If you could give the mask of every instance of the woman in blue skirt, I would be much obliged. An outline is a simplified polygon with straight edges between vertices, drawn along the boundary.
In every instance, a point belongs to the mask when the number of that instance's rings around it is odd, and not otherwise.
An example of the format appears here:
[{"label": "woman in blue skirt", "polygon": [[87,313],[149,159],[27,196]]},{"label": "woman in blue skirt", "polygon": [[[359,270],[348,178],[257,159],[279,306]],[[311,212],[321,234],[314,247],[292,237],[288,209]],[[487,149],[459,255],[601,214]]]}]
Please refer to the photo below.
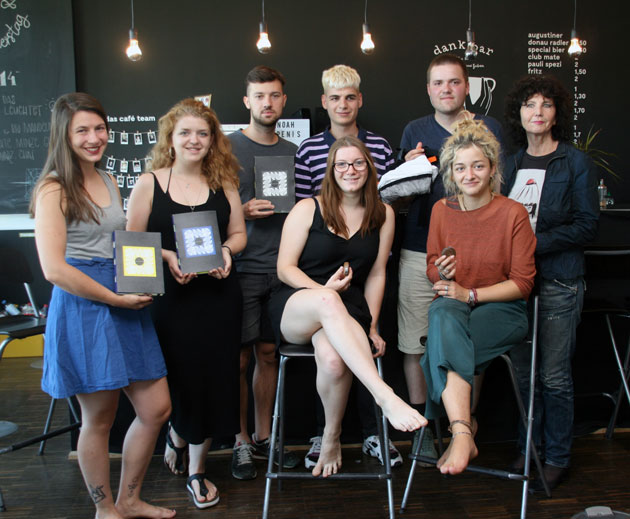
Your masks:
[{"label": "woman in blue skirt", "polygon": [[[96,505],[96,519],[115,519],[136,517],[171,518],[176,511],[150,505],[139,498],[141,487],[161,427],[169,415],[171,409],[163,357],[148,312],[144,309],[153,299],[145,295],[119,295],[114,292],[112,231],[125,229],[126,220],[116,183],[110,175],[96,168],[106,148],[109,130],[105,113],[99,102],[88,94],[74,93],[61,96],[53,107],[48,158],[33,192],[31,212],[35,219],[35,237],[42,270],[47,280],[54,284],[47,323],[42,388],[55,399],[76,395],[82,411],[82,424],[77,447],[80,467],[91,497]],[[125,436],[119,492],[115,502],[110,486],[108,447],[110,430],[114,422],[121,388],[126,393],[137,415]]]}]

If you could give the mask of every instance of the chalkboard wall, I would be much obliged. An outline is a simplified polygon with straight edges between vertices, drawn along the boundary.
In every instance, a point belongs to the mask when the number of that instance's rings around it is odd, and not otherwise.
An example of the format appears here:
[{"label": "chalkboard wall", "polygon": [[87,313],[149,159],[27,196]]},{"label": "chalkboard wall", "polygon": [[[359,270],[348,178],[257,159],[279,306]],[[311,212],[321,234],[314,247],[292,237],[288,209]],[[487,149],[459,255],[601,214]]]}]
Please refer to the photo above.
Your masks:
[{"label": "chalkboard wall", "polygon": [[[116,174],[125,198],[138,173],[150,167],[145,160],[159,116],[178,100],[186,96],[212,94],[212,104],[223,123],[245,123],[249,116],[242,103],[243,77],[252,66],[261,63],[278,68],[286,75],[288,100],[285,117],[307,107],[314,115],[321,101],[320,71],[339,62],[356,67],[362,76],[363,106],[359,120],[362,125],[385,136],[396,147],[406,122],[432,111],[425,91],[425,67],[436,54],[450,50],[462,56],[468,17],[468,0],[442,3],[407,0],[368,2],[368,19],[376,46],[375,54],[366,57],[359,50],[364,3],[360,0],[308,2],[304,0],[266,2],[266,15],[273,47],[269,55],[260,55],[255,48],[261,4],[256,0],[196,1],[135,0],[135,17],[144,59],[131,63],[124,54],[131,20],[130,3],[126,1],[92,2],[78,0],[2,0],[0,14],[0,88],[0,215],[26,212],[29,190],[45,159],[50,104],[61,93],[77,88],[91,93],[102,101],[111,117],[112,139],[103,165]],[[469,65],[472,82],[468,108],[502,118],[504,96],[514,80],[527,73],[551,72],[559,76],[575,96],[574,137],[582,140],[590,128],[603,129],[595,145],[621,157],[626,133],[621,99],[630,78],[617,37],[626,29],[617,11],[618,2],[578,2],[577,28],[588,52],[573,60],[565,53],[573,21],[573,0],[513,2],[474,0],[472,18],[479,50],[478,59]],[[630,202],[630,185],[599,171],[617,202]],[[626,173],[622,158],[612,159],[613,167],[623,178]]]},{"label": "chalkboard wall", "polygon": [[50,110],[55,100],[60,94],[73,90],[75,85],[71,4],[69,0],[3,0],[0,5],[0,214],[26,213],[32,185],[39,175],[46,157],[50,126]]},{"label": "chalkboard wall", "polygon": [[[145,132],[156,128],[156,122],[138,121],[137,115],[159,118],[173,103],[186,96],[212,93],[212,104],[223,123],[247,122],[249,116],[242,103],[244,74],[253,66],[260,63],[276,67],[286,75],[288,99],[285,116],[305,107],[313,112],[320,104],[322,70],[337,63],[345,63],[357,68],[361,74],[364,103],[359,119],[362,125],[385,136],[397,147],[406,122],[432,111],[426,92],[425,68],[435,54],[450,49],[463,56],[461,45],[468,23],[468,1],[460,0],[449,2],[422,2],[415,0],[369,1],[368,19],[376,46],[375,54],[366,57],[359,51],[364,0],[266,1],[266,12],[272,48],[268,55],[261,55],[254,49],[262,6],[257,0],[204,1],[135,0],[135,19],[144,56],[141,62],[130,62],[124,55],[130,23],[130,2],[73,2],[78,87],[97,96],[117,122],[111,122],[115,132]],[[604,129],[596,142],[603,149],[622,155],[627,125],[623,124],[625,86],[630,78],[618,38],[626,29],[617,9],[621,2],[578,2],[577,29],[588,51],[576,61],[565,54],[573,22],[573,0],[532,0],[525,2],[493,0],[474,0],[472,19],[480,54],[469,70],[477,93],[492,93],[491,103],[484,102],[483,95],[468,105],[475,111],[502,118],[504,96],[514,80],[528,72],[551,72],[558,75],[575,96],[575,135],[582,139],[591,126]],[[107,153],[115,159],[116,172],[122,159],[141,159],[149,148],[143,133],[143,145],[120,146],[118,137]],[[629,182],[619,182],[600,172],[617,201],[630,201]],[[613,163],[621,176],[626,174],[624,162],[620,159]],[[120,122],[120,116],[137,116],[135,121]]]}]

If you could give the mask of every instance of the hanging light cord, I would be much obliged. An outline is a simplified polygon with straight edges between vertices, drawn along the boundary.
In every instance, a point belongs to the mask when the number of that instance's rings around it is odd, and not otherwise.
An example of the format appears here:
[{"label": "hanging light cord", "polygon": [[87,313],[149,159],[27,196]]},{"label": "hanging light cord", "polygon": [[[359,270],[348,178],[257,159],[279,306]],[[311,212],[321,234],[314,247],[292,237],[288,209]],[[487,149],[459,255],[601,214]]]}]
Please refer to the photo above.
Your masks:
[{"label": "hanging light cord", "polygon": [[472,30],[472,0],[469,0],[469,23],[468,30]]},{"label": "hanging light cord", "polygon": [[262,0],[262,23],[265,24],[265,0]]},{"label": "hanging light cord", "polygon": [[134,4],[133,0],[131,0],[131,26],[133,30],[135,28],[134,17]]},{"label": "hanging light cord", "polygon": [[367,12],[368,0],[365,0],[364,18],[364,23],[367,24]]},{"label": "hanging light cord", "polygon": [[575,31],[576,27],[576,22],[577,4],[577,0],[574,0],[574,21],[573,28]]}]

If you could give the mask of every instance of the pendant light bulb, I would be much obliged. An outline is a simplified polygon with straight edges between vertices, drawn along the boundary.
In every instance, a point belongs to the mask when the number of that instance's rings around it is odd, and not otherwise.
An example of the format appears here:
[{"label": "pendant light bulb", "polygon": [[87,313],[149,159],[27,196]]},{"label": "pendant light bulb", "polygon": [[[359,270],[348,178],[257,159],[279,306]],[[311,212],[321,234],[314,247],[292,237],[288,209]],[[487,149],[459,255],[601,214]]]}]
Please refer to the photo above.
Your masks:
[{"label": "pendant light bulb", "polygon": [[571,41],[570,45],[568,49],[568,54],[573,57],[577,57],[582,54],[583,50],[579,42],[579,38],[578,38],[576,29],[574,28],[571,32]]},{"label": "pendant light bulb", "polygon": [[362,52],[367,55],[371,55],[375,49],[375,45],[372,39],[371,33],[368,24],[364,23],[362,26],[363,35],[363,39],[360,47]]},{"label": "pendant light bulb", "polygon": [[477,46],[475,42],[475,38],[474,33],[470,28],[466,32],[466,38],[467,42],[464,57],[465,61],[471,61],[475,59],[478,55]]},{"label": "pendant light bulb", "polygon": [[128,58],[132,61],[139,61],[142,57],[142,52],[139,46],[137,32],[137,30],[132,28],[129,32],[129,44],[126,50],[126,54]]},{"label": "pendant light bulb", "polygon": [[259,25],[259,38],[256,44],[259,53],[266,54],[270,51],[271,47],[271,43],[268,35],[266,23],[262,22]]}]

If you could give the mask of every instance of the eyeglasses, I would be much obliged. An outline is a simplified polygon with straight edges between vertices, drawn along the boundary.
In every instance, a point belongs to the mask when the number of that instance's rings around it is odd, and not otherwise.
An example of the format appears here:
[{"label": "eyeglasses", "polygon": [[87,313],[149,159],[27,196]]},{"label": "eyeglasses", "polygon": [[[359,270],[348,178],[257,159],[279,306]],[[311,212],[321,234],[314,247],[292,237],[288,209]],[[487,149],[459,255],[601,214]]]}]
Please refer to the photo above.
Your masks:
[{"label": "eyeglasses", "polygon": [[335,170],[340,173],[345,173],[351,165],[355,171],[364,171],[367,167],[367,161],[364,159],[358,159],[353,162],[340,161],[333,164]]}]

